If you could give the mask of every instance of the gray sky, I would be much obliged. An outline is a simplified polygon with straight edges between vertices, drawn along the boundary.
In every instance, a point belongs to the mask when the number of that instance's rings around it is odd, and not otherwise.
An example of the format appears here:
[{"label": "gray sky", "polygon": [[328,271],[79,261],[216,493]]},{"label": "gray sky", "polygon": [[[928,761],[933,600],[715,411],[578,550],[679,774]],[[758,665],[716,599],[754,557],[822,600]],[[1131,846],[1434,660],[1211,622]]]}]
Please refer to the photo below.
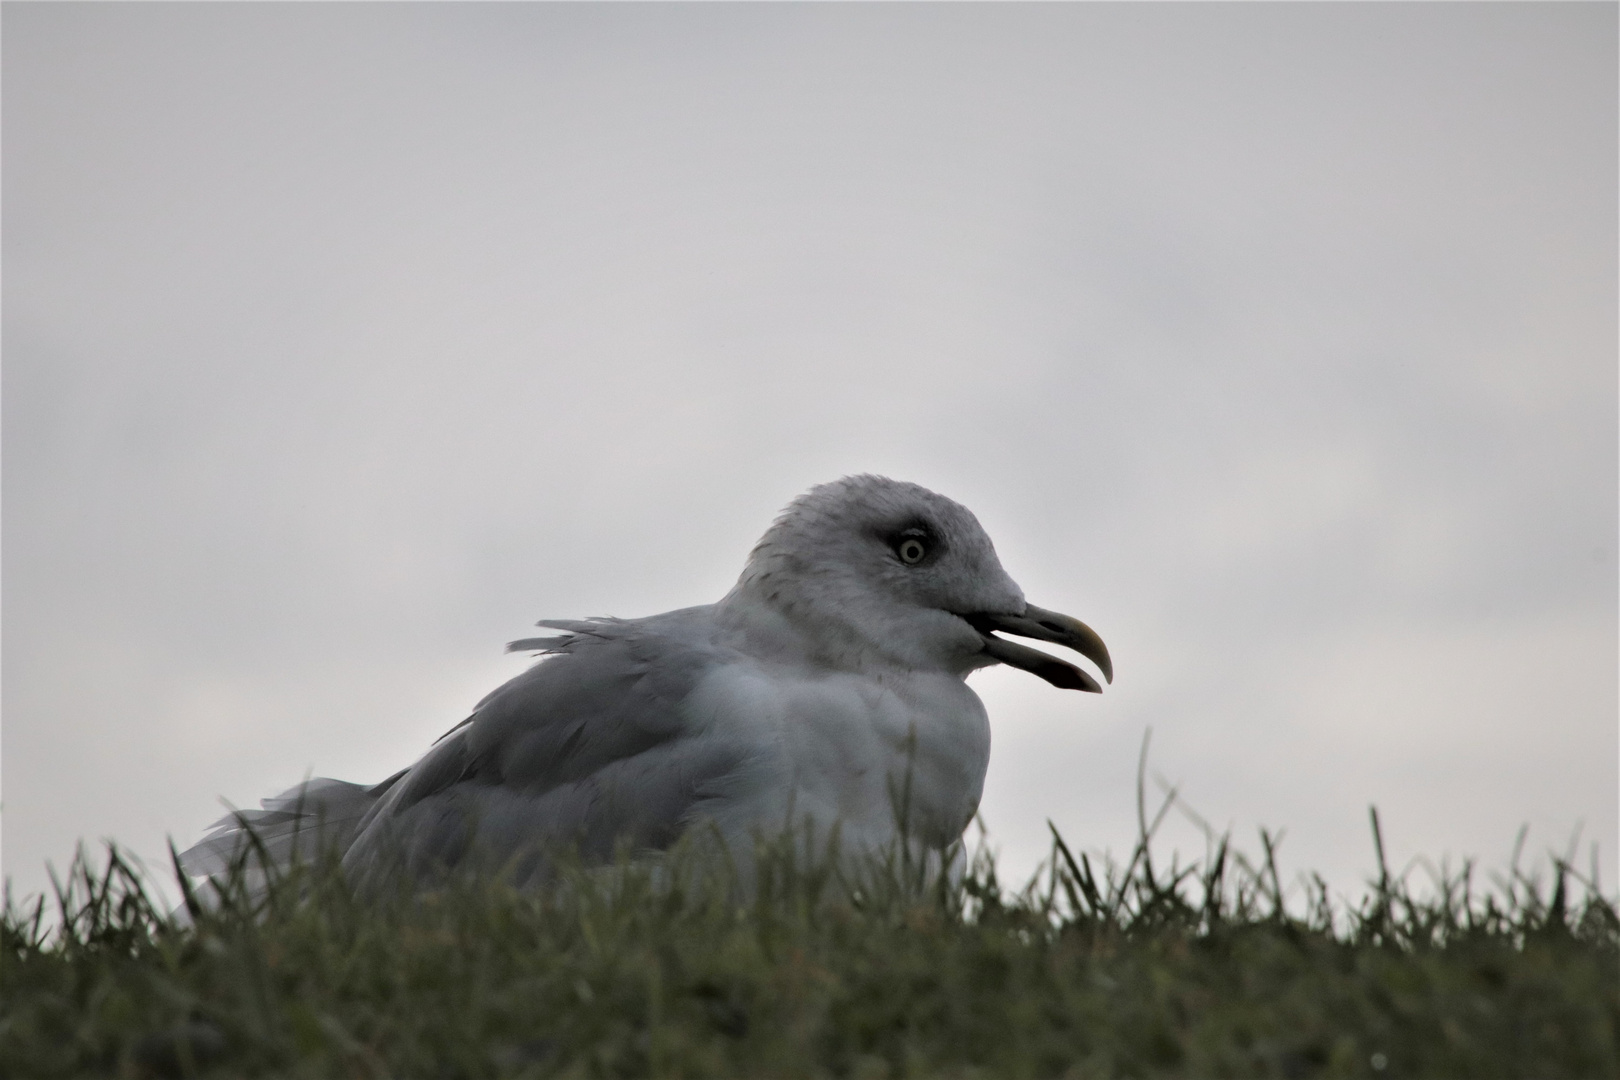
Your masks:
[{"label": "gray sky", "polygon": [[[195,838],[227,799],[245,806],[312,773],[367,782],[405,765],[525,660],[500,653],[538,617],[633,616],[718,599],[779,506],[811,484],[862,470],[918,481],[972,507],[1032,600],[1090,621],[1113,649],[1119,678],[1100,700],[1003,669],[977,675],[996,741],[982,812],[1010,870],[1026,872],[1044,850],[1047,817],[1080,847],[1124,852],[1133,838],[1135,753],[1151,724],[1154,766],[1217,826],[1285,828],[1284,874],[1312,867],[1349,892],[1372,866],[1366,806],[1379,805],[1394,859],[1471,855],[1500,868],[1522,823],[1535,850],[1597,840],[1610,889],[1617,859],[1616,5],[469,6],[21,5],[4,6],[4,870],[24,892],[80,838],[115,837],[149,857]],[[1167,840],[1198,856],[1198,835],[1178,823]]]}]

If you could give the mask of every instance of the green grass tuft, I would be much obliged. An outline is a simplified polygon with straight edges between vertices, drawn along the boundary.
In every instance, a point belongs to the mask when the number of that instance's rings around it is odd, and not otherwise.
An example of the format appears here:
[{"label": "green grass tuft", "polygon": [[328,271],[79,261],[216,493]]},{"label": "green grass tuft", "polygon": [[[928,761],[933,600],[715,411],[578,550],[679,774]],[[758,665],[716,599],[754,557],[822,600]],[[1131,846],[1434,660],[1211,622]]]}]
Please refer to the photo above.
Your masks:
[{"label": "green grass tuft", "polygon": [[545,892],[521,894],[490,880],[463,879],[424,897],[358,898],[331,864],[294,869],[259,894],[227,880],[216,903],[171,916],[115,846],[98,862],[79,855],[53,901],[7,902],[0,926],[0,1076],[21,1077],[979,1076],[1588,1077],[1620,1075],[1620,927],[1615,904],[1556,857],[1546,882],[1517,872],[1481,891],[1467,866],[1419,894],[1381,865],[1365,901],[1334,903],[1319,879],[1290,906],[1267,834],[1254,861],[1219,840],[1199,865],[1156,867],[1145,835],[1125,865],[1097,865],[1053,834],[1052,857],[1023,889],[1006,888],[981,849],[957,881],[930,879],[904,864],[870,864],[853,876],[828,862],[808,866],[783,844],[762,850],[757,888],[742,892],[725,869],[680,850],[657,867],[625,862],[608,872],[568,870]]}]

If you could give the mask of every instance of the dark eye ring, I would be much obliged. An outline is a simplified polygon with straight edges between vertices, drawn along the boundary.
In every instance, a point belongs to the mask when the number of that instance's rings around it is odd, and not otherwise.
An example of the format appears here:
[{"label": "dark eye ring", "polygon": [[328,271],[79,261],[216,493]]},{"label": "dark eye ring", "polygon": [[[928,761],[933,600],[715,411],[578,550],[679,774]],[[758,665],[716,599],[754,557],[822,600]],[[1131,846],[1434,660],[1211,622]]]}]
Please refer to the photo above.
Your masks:
[{"label": "dark eye ring", "polygon": [[923,561],[927,554],[927,548],[923,541],[915,537],[905,537],[896,546],[896,554],[905,565],[916,565]]}]

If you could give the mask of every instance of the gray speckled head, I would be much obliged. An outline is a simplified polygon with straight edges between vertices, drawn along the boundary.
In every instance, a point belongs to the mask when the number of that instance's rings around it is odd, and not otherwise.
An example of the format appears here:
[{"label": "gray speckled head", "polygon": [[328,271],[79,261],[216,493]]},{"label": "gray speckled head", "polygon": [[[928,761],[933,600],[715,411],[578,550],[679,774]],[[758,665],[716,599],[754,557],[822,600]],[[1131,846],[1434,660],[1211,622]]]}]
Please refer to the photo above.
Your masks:
[{"label": "gray speckled head", "polygon": [[1002,568],[990,538],[967,507],[918,485],[872,475],[855,475],[812,488],[789,505],[758,542],[729,601],[765,604],[799,624],[816,627],[816,638],[877,649],[914,665],[926,656],[951,669],[969,669],[982,663],[982,639],[960,617],[980,613],[1019,615],[1027,607],[1021,590]]}]

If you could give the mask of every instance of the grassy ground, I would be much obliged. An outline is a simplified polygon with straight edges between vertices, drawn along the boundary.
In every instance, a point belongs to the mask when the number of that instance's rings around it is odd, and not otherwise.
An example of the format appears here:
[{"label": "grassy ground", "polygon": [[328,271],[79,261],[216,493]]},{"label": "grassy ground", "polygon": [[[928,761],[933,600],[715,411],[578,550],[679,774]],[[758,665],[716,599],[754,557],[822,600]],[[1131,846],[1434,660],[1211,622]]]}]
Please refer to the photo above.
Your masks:
[{"label": "grassy ground", "polygon": [[1021,891],[1003,887],[982,855],[958,884],[926,883],[904,866],[873,866],[860,882],[768,852],[756,894],[742,901],[724,873],[680,857],[658,874],[633,865],[611,874],[571,873],[545,895],[520,895],[491,882],[465,881],[417,901],[358,900],[334,872],[297,872],[255,901],[242,892],[179,921],[159,911],[138,874],[112,850],[102,863],[77,862],[53,903],[6,904],[0,951],[0,1075],[15,1077],[120,1076],[452,1077],[563,1076],[1158,1076],[1595,1077],[1620,1075],[1620,928],[1615,908],[1559,862],[1543,882],[1513,872],[1481,894],[1469,871],[1444,878],[1420,898],[1382,869],[1359,909],[1336,908],[1319,882],[1304,904],[1285,905],[1270,855],[1249,862],[1219,844],[1201,867],[1162,869],[1142,844],[1127,865],[1103,869],[1072,855],[1056,836],[1051,864]]}]

